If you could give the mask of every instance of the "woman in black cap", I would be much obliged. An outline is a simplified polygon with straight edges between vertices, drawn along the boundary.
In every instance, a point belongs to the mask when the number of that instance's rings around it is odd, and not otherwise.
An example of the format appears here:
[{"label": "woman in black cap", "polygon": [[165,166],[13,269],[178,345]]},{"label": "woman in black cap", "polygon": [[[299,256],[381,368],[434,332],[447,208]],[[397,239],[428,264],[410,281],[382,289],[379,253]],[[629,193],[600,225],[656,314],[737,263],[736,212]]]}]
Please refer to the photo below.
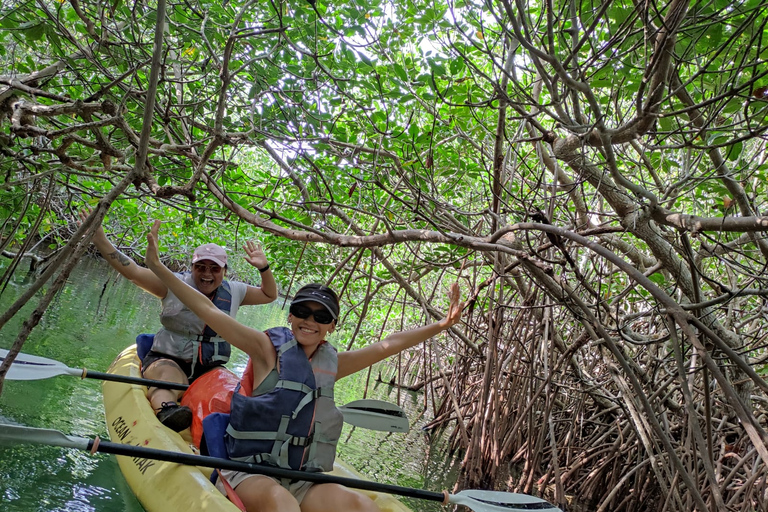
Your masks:
[{"label": "woman in black cap", "polygon": [[[242,385],[250,390],[233,394],[230,418],[225,440],[229,457],[235,460],[307,471],[328,471],[332,469],[336,446],[341,432],[342,418],[333,401],[334,382],[425,341],[459,322],[464,304],[460,303],[458,285],[454,282],[449,291],[450,304],[447,316],[438,322],[414,329],[391,334],[381,341],[357,350],[338,352],[324,338],[336,329],[339,316],[339,302],[336,293],[325,285],[313,284],[301,288],[290,304],[288,319],[291,328],[279,327],[262,332],[244,325],[224,314],[202,295],[186,285],[160,262],[157,249],[157,236],[160,224],[157,220],[149,233],[146,261],[148,267],[176,296],[226,340],[251,356]],[[370,498],[337,484],[313,484],[301,481],[281,481],[266,476],[222,470],[223,475],[245,505],[248,512],[375,512],[380,510]]]}]

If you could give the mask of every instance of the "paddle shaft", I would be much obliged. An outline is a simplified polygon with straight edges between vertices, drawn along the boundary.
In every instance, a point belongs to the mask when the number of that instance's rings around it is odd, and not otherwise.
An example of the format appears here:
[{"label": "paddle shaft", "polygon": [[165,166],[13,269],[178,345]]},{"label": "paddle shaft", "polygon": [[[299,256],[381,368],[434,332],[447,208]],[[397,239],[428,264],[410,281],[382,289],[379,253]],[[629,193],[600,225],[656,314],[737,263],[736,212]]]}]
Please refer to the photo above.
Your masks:
[{"label": "paddle shaft", "polygon": [[[445,495],[441,493],[374,482],[345,477],[340,477],[328,474],[293,470],[234,461],[214,457],[181,453],[103,441],[99,441],[95,451],[131,457],[138,459],[150,459],[218,469],[226,469],[255,474],[259,474],[279,478],[307,481],[317,483],[336,483],[347,487],[376,492],[380,492],[433,501],[445,502]],[[87,450],[92,451],[95,440],[82,438],[87,442]]]},{"label": "paddle shaft", "polygon": [[92,371],[83,369],[83,373],[82,378],[90,378],[107,381],[119,382],[124,383],[137,384],[149,387],[155,387],[167,389],[184,390],[188,389],[188,385],[184,384],[134,377],[117,375],[113,374]]}]

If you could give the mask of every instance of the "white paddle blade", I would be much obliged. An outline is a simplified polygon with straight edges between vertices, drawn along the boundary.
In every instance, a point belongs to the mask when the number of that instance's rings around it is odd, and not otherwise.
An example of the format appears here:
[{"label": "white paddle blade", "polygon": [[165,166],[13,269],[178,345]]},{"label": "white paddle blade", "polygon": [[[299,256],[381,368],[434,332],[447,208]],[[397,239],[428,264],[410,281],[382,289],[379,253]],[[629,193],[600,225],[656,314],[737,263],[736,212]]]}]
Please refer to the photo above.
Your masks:
[{"label": "white paddle blade", "polygon": [[86,450],[88,449],[89,440],[87,438],[68,436],[58,431],[46,429],[27,427],[9,424],[0,424],[0,444],[18,443],[25,444],[41,444]]},{"label": "white paddle blade", "polygon": [[[19,353],[10,368],[6,376],[7,380],[38,380],[66,374],[75,375],[81,375],[83,370],[72,369],[57,361],[37,356]],[[8,354],[8,350],[0,349],[0,364]]]},{"label": "white paddle blade", "polygon": [[407,433],[410,427],[409,422],[406,418],[394,416],[387,416],[373,412],[354,409],[349,409],[344,406],[338,408],[343,414],[345,422],[354,426],[371,430],[401,433]]},{"label": "white paddle blade", "polygon": [[347,408],[364,409],[370,409],[377,412],[386,413],[396,416],[405,417],[406,415],[403,409],[397,405],[389,402],[375,399],[361,399],[349,403],[343,406]]},{"label": "white paddle blade", "polygon": [[449,495],[449,503],[466,506],[475,512],[512,512],[529,511],[562,512],[559,508],[540,498],[524,494],[512,493],[497,491],[473,490],[464,490],[455,495]]},{"label": "white paddle blade", "polygon": [[397,405],[378,400],[366,399],[351,402],[338,408],[344,416],[344,421],[349,424],[358,427],[373,430],[402,433],[406,433],[410,430],[410,425],[404,411]]}]

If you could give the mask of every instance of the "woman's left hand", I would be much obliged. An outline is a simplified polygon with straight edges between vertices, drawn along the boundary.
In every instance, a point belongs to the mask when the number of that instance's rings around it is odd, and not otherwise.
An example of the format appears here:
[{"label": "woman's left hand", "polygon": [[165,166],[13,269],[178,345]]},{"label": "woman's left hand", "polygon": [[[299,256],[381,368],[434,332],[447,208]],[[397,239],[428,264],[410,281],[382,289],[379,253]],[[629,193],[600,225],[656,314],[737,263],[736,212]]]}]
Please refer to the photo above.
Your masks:
[{"label": "woman's left hand", "polygon": [[460,297],[460,289],[458,283],[455,282],[450,285],[448,296],[450,301],[448,313],[440,322],[441,327],[444,329],[448,329],[456,324],[460,321],[465,303],[459,301]]},{"label": "woman's left hand", "polygon": [[157,268],[160,264],[158,245],[159,232],[161,221],[159,220],[155,220],[147,236],[147,248],[145,256],[145,263],[150,269]]},{"label": "woman's left hand", "polygon": [[268,266],[268,261],[260,243],[250,240],[246,242],[244,249],[245,249],[246,255],[245,259],[249,264],[258,269]]}]

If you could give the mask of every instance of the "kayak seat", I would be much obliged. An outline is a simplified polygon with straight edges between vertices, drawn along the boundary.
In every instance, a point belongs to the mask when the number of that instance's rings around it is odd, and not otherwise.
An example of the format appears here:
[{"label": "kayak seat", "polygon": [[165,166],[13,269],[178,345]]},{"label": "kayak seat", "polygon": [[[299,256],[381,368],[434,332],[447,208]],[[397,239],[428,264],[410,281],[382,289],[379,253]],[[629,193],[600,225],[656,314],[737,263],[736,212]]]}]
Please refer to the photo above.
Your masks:
[{"label": "kayak seat", "polygon": [[141,334],[136,337],[137,352],[138,358],[142,361],[151,348],[154,340],[154,334]]},{"label": "kayak seat", "polygon": [[[203,428],[203,432],[200,445],[201,454],[224,459],[229,459],[226,447],[224,440],[224,436],[229,422],[230,415],[225,413],[211,413],[203,419],[202,424]],[[214,484],[219,474],[215,470],[211,476],[212,483]]]}]

